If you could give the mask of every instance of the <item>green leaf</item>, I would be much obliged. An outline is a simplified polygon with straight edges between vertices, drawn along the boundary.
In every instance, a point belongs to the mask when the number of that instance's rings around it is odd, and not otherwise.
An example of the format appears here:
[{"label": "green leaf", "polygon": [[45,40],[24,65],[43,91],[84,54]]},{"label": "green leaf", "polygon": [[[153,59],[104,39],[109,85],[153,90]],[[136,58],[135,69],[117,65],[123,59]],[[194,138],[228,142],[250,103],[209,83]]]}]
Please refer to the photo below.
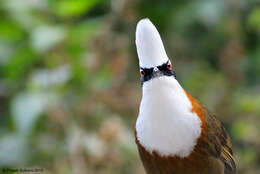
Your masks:
[{"label": "green leaf", "polygon": [[249,15],[248,22],[248,26],[250,29],[257,30],[259,31],[260,29],[260,8],[254,8],[256,9],[252,10],[251,14]]},{"label": "green leaf", "polygon": [[7,65],[4,69],[4,72],[6,76],[9,80],[14,80],[12,81],[20,80],[26,75],[33,66],[37,59],[37,57],[34,51],[30,48],[24,45],[23,45],[18,48],[17,49],[11,58],[10,62]]},{"label": "green leaf", "polygon": [[52,9],[53,12],[57,15],[64,18],[71,17],[79,16],[85,13],[86,13],[98,4],[102,0],[59,0],[55,1],[49,0],[49,4]]},{"label": "green leaf", "polygon": [[25,32],[22,30],[18,24],[8,19],[1,19],[0,22],[0,38],[1,40],[10,41],[16,41],[22,39],[23,35],[24,37]]}]

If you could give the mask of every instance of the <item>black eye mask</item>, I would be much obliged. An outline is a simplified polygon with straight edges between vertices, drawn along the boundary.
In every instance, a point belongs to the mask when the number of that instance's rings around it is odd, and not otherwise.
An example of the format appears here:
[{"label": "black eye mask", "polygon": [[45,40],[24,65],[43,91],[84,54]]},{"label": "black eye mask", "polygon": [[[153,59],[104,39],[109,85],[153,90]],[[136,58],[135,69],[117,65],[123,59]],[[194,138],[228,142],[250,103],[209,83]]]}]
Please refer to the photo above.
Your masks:
[{"label": "black eye mask", "polygon": [[[140,70],[141,68],[141,83],[143,86],[143,83],[150,80],[151,79],[161,76],[172,76],[176,77],[175,73],[172,69],[172,67],[170,61],[168,60],[167,62],[159,66],[150,68],[142,68],[141,66]],[[154,69],[156,69],[157,67],[158,71],[154,71]]]}]

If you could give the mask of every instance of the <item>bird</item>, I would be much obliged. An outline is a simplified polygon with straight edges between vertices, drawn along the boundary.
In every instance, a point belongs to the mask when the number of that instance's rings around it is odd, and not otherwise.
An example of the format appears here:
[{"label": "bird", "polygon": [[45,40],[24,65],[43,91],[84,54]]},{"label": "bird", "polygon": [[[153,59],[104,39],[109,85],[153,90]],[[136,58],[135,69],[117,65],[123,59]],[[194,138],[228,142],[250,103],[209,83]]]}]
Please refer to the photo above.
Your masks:
[{"label": "bird", "polygon": [[137,23],[135,40],[140,69],[140,75],[142,90],[142,97],[139,109],[139,113],[135,125],[135,139],[143,166],[147,174],[237,174],[236,164],[233,156],[231,140],[221,122],[205,107],[185,90],[176,79],[176,75],[171,62],[166,53],[162,40],[158,31],[151,21],[147,18],[143,18]]}]

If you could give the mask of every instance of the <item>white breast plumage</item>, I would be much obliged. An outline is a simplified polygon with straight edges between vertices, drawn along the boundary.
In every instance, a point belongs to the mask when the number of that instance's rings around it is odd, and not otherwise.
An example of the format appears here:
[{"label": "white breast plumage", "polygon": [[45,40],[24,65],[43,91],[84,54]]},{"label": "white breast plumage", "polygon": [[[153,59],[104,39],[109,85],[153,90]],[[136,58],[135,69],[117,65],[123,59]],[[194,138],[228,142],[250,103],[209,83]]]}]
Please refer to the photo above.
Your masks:
[{"label": "white breast plumage", "polygon": [[197,115],[191,111],[192,109],[192,105],[185,92],[176,79],[173,77],[162,76],[164,77],[155,78],[143,84],[143,94],[138,117],[136,124],[136,131],[139,142],[150,152],[155,151],[163,156],[173,156],[186,157],[191,153],[201,133],[201,121]]}]

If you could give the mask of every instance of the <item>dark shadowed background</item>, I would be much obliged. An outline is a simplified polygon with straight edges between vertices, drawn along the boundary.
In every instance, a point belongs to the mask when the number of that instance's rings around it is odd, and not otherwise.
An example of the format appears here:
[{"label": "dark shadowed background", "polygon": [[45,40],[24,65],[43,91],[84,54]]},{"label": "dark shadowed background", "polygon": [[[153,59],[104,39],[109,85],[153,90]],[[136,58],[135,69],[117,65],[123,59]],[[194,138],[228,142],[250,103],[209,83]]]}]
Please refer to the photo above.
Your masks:
[{"label": "dark shadowed background", "polygon": [[187,1],[183,0],[167,1],[151,0],[147,1],[133,0],[0,0],[0,165],[0,174],[4,168],[14,169],[27,168],[43,168],[43,174],[145,174],[135,144],[133,130],[141,98],[141,86],[139,82],[139,70],[137,54],[135,48],[135,28],[138,20],[148,16],[160,32],[168,54],[177,73],[177,78],[186,90],[196,97],[222,121],[232,138],[233,147],[240,174],[260,174],[260,4],[253,0],[201,0]]}]

